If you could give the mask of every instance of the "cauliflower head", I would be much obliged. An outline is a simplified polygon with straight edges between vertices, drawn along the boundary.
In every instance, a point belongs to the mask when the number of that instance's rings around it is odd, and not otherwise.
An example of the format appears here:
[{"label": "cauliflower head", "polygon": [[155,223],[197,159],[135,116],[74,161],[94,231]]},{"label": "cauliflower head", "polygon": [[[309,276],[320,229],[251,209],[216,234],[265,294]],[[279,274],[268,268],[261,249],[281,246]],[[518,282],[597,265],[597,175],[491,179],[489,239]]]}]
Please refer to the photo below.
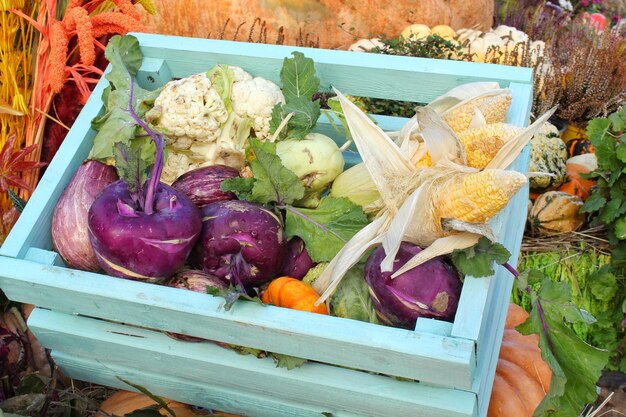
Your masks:
[{"label": "cauliflower head", "polygon": [[201,73],[167,83],[163,90],[156,99],[154,107],[146,113],[145,118],[159,129],[166,135],[167,145],[175,149],[190,149],[194,141],[210,142],[216,140],[221,133],[220,126],[228,119],[228,113],[220,94],[212,88],[212,84],[206,74]]},{"label": "cauliflower head", "polygon": [[279,87],[269,80],[259,77],[249,79],[236,82],[233,84],[231,100],[234,112],[240,117],[250,119],[256,137],[260,139],[265,139],[269,137],[270,123],[272,115],[272,110],[276,104],[281,104],[285,103],[284,97]]},{"label": "cauliflower head", "polygon": [[161,180],[167,183],[171,183],[182,174],[196,168],[216,164],[225,164],[241,170],[245,162],[244,151],[248,139],[253,132],[256,138],[265,139],[269,137],[269,128],[273,107],[279,103],[284,103],[284,98],[280,89],[276,84],[260,77],[254,77],[240,67],[223,65],[217,65],[205,73],[195,74],[185,78],[167,83],[156,100],[154,107],[145,114],[145,119],[166,135],[167,158],[162,175]]}]

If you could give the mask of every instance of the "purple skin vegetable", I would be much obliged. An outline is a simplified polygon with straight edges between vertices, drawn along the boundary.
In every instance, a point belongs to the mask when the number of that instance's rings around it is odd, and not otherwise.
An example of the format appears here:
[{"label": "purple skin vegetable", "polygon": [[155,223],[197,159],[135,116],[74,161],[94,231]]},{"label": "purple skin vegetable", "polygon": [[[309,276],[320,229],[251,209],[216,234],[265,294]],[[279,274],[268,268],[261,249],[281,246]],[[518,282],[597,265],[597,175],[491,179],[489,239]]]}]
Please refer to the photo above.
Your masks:
[{"label": "purple skin vegetable", "polygon": [[312,267],[316,265],[310,257],[306,249],[305,244],[299,237],[293,237],[289,242],[287,248],[287,252],[283,266],[279,274],[281,276],[286,276],[298,279],[302,279]]},{"label": "purple skin vegetable", "polygon": [[118,176],[114,167],[93,160],[82,163],[59,199],[53,213],[51,232],[53,248],[63,259],[67,266],[76,269],[95,272],[100,270],[96,256],[89,242],[88,223],[88,212],[92,204],[105,187],[117,180]]},{"label": "purple skin vegetable", "polygon": [[157,153],[154,166],[146,184],[135,184],[135,191],[123,180],[117,181],[106,188],[94,202],[89,211],[89,237],[99,264],[110,275],[138,280],[155,281],[169,277],[182,267],[199,235],[202,226],[199,211],[185,195],[166,185],[159,182],[163,166],[163,151],[165,143],[163,136],[155,133],[136,114],[132,106],[133,100],[133,92],[131,87],[129,103],[129,112],[137,124],[143,128],[153,139],[157,148]]},{"label": "purple skin vegetable", "polygon": [[247,290],[264,284],[277,276],[282,266],[286,252],[287,244],[280,219],[272,212],[259,205],[245,201],[232,200],[216,202],[208,205],[201,210],[203,222],[202,231],[189,259],[191,265],[213,274],[235,286],[239,286]]},{"label": "purple skin vegetable", "polygon": [[441,319],[445,321],[452,321],[456,312],[461,292],[462,284],[454,267],[442,257],[432,259],[392,279],[391,275],[422,249],[417,246],[403,241],[394,261],[393,270],[389,272],[381,272],[380,264],[385,257],[385,252],[382,246],[376,249],[368,258],[365,268],[365,277],[377,316],[383,323],[396,327],[414,329],[418,317]]},{"label": "purple skin vegetable", "polygon": [[236,199],[236,195],[232,192],[224,191],[220,188],[222,181],[239,177],[239,172],[234,168],[224,165],[217,164],[209,166],[198,168],[181,175],[172,185],[172,187],[186,195],[198,208],[202,208],[207,205],[213,202],[225,200],[232,200]]}]

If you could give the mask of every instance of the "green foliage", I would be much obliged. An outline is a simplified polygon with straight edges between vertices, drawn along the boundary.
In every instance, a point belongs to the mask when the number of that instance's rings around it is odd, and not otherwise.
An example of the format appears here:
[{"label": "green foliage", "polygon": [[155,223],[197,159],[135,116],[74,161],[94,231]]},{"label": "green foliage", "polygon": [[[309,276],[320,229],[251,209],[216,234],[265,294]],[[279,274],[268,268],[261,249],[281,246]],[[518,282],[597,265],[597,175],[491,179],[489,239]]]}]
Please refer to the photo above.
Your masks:
[{"label": "green foliage", "polygon": [[331,315],[356,320],[373,323],[379,323],[369,293],[368,286],[364,278],[364,263],[359,263],[349,270],[341,281],[330,299],[330,309]]},{"label": "green foliage", "polygon": [[315,209],[287,207],[287,212],[285,226],[285,231],[288,237],[299,236],[305,243],[309,255],[314,262],[326,262],[332,260],[345,244],[350,239],[361,229],[368,224],[368,220],[361,207],[353,203],[346,198],[333,198],[328,196],[321,199],[319,206]]},{"label": "green foliage", "polygon": [[[435,34],[432,34],[425,38],[421,39],[416,39],[412,38],[408,40],[401,37],[393,38],[388,38],[382,34],[381,41],[385,46],[373,48],[370,52],[391,55],[396,55],[426,58],[443,59],[463,60],[464,56],[462,51],[462,47]],[[411,118],[415,113],[415,108],[418,103],[407,101],[401,101],[381,99],[363,98],[363,102],[368,113]]]},{"label": "green foliage", "polygon": [[545,416],[562,417],[577,416],[587,403],[593,403],[597,396],[595,385],[608,360],[608,351],[597,349],[581,340],[567,324],[581,323],[590,324],[595,320],[588,312],[580,309],[571,301],[569,286],[566,282],[555,282],[540,274],[536,272],[521,274],[517,282],[518,290],[529,293],[531,303],[531,309],[529,319],[516,328],[523,334],[538,333],[540,338],[539,343],[543,358],[550,367],[553,373],[549,392],[535,412],[534,416]]},{"label": "green foliage", "polygon": [[105,52],[105,56],[111,64],[111,71],[105,76],[110,84],[103,94],[103,101],[105,105],[105,113],[92,119],[92,127],[98,131],[88,158],[106,162],[114,157],[113,147],[115,143],[120,142],[130,146],[131,140],[136,141],[134,145],[141,147],[141,155],[151,155],[149,163],[154,163],[154,146],[149,138],[135,138],[139,130],[129,111],[131,85],[133,89],[133,107],[138,116],[142,117],[152,106],[160,90],[150,91],[142,89],[134,82],[133,78],[137,73],[142,61],[142,56],[137,38],[129,34],[123,37],[116,35],[108,43]]},{"label": "green foliage", "polygon": [[[620,341],[624,335],[620,324],[624,317],[620,307],[626,295],[626,282],[624,277],[617,276],[611,272],[609,256],[600,253],[587,245],[579,248],[560,252],[549,252],[525,253],[519,264],[519,271],[539,271],[555,282],[563,282],[569,284],[569,294],[574,304],[594,316],[596,321],[590,324],[582,323],[573,323],[567,324],[582,340],[594,346],[609,350],[611,357],[607,367],[613,371],[626,366],[626,360],[621,365]],[[531,300],[527,292],[513,289],[512,301],[528,310],[531,306]]]},{"label": "green foliage", "polygon": [[249,147],[246,153],[246,158],[252,171],[254,178],[236,178],[227,180],[222,183],[221,188],[235,193],[241,199],[262,204],[274,203],[283,204],[290,204],[304,196],[304,187],[298,177],[283,165],[280,159],[276,154],[276,144],[271,142],[264,142],[254,139],[250,139]]},{"label": "green foliage", "polygon": [[465,249],[453,251],[450,257],[457,270],[463,274],[475,277],[482,277],[491,276],[495,273],[493,267],[494,263],[501,265],[507,262],[512,254],[501,244],[492,242],[483,236],[476,245]]},{"label": "green foliage", "polygon": [[116,163],[116,169],[120,178],[124,180],[128,186],[129,191],[132,193],[140,193],[143,185],[147,178],[149,165],[141,156],[141,149],[131,149],[131,147],[121,141],[113,145],[115,146],[113,150]]},{"label": "green foliage", "polygon": [[304,56],[301,52],[292,52],[293,58],[285,58],[280,74],[282,85],[282,91],[285,98],[285,104],[278,104],[273,108],[270,126],[270,131],[273,135],[284,120],[291,114],[294,114],[289,120],[286,127],[281,130],[278,138],[285,139],[302,139],[314,128],[320,115],[320,100],[312,100],[314,94],[320,90],[320,81],[316,74],[313,60]]}]

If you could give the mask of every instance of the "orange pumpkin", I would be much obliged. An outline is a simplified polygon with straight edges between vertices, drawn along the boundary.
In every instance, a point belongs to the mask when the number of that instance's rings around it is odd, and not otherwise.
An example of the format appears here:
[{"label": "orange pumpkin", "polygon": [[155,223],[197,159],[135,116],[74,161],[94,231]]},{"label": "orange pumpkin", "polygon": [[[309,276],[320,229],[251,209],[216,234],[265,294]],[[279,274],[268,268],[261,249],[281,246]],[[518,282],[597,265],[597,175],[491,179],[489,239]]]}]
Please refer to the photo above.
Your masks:
[{"label": "orange pumpkin", "polygon": [[[117,391],[100,405],[100,410],[95,417],[103,417],[108,414],[122,417],[124,415],[143,408],[155,405],[157,403],[148,396],[140,393],[125,391]],[[175,413],[177,417],[194,417],[199,415],[191,406],[181,403],[166,399],[163,399],[167,404]],[[159,410],[160,414],[170,416],[165,410]]]},{"label": "orange pumpkin", "polygon": [[323,303],[317,306],[313,304],[318,300],[319,296],[315,290],[311,286],[304,282],[291,277],[281,277],[273,280],[265,291],[262,296],[262,301],[267,304],[272,304],[281,307],[323,314],[328,314],[327,306]]},{"label": "orange pumpkin", "polygon": [[534,334],[525,336],[515,330],[516,326],[524,322],[529,314],[516,304],[510,304],[493,386],[487,417],[532,417],[534,411],[545,396],[550,386],[552,373],[548,365],[541,357],[541,351],[538,345],[538,335]]},{"label": "orange pumpkin", "polygon": [[[127,414],[156,404],[155,401],[146,395],[134,392],[126,391],[117,391],[100,405],[100,410],[94,417],[104,417],[107,415],[112,415],[122,417]],[[177,417],[196,417],[205,415],[209,416],[217,414],[211,411],[204,412],[199,410],[195,410],[190,406],[186,404],[162,398],[170,409],[175,413]],[[221,412],[218,412],[220,416],[229,417],[242,417]],[[159,413],[165,416],[171,416],[168,412],[161,409]]]},{"label": "orange pumpkin", "polygon": [[589,196],[590,189],[597,183],[595,181],[581,178],[580,174],[588,173],[597,168],[597,159],[595,153],[586,153],[568,159],[566,163],[566,170],[567,180],[556,190],[580,197],[584,202]]},{"label": "orange pumpkin", "polygon": [[[280,29],[284,29],[283,43],[295,45],[301,31],[300,42],[305,38],[312,40],[319,39],[319,47],[331,49],[346,48],[353,43],[355,34],[363,35],[384,33],[391,37],[397,36],[408,24],[421,23],[431,26],[446,24],[456,29],[473,27],[487,32],[491,26],[494,9],[494,0],[474,0],[469,8],[466,0],[401,0],[386,4],[394,6],[385,8],[383,13],[375,11],[376,4],[369,0],[234,0],[214,2],[215,7],[206,7],[206,0],[154,0],[156,10],[168,10],[153,16],[144,11],[141,20],[148,28],[150,32],[199,37],[215,37],[223,32],[224,39],[232,39],[235,33],[239,33],[238,40],[246,40],[255,16],[265,22],[264,27],[267,32],[267,43],[273,43]],[[255,40],[260,37],[258,25],[252,37]],[[344,31],[338,27],[343,21],[346,25]],[[239,29],[240,23],[248,23]],[[225,25],[228,18],[231,23]],[[355,29],[347,31],[348,27]]]}]

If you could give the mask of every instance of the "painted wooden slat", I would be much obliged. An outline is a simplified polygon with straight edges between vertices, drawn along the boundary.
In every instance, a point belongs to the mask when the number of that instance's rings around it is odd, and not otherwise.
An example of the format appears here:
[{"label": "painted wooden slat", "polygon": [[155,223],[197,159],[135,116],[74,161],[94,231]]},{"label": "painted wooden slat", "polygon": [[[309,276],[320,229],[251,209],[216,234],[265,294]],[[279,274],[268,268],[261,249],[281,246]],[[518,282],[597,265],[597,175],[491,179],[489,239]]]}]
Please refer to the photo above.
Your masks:
[{"label": "painted wooden slat", "polygon": [[93,273],[43,265],[4,257],[1,261],[4,269],[0,284],[9,298],[72,314],[78,313],[136,325],[182,333],[326,362],[466,389],[471,388],[475,360],[473,343],[467,340],[444,337],[350,320],[246,302],[239,303],[228,312],[221,307],[224,299],[189,291],[115,278]]},{"label": "painted wooden slat", "polygon": [[55,157],[47,167],[45,172],[24,210],[4,242],[0,247],[0,255],[5,256],[23,258],[30,247],[36,247],[42,249],[52,249],[50,233],[52,213],[58,199],[79,166],[90,151],[96,132],[90,128],[92,118],[100,112],[103,106],[101,96],[107,84],[101,81],[97,85],[64,140]]},{"label": "painted wooden slat", "polygon": [[59,254],[55,252],[32,247],[27,250],[27,252],[24,259],[30,261],[46,265],[65,266],[64,262]]},{"label": "painted wooden slat", "polygon": [[[480,338],[477,351],[478,359],[482,366],[476,376],[478,385],[477,389],[479,393],[479,415],[486,415],[499,353],[510,296],[514,280],[510,273],[500,266],[495,279],[498,286],[497,292],[500,296],[495,297],[490,301],[493,305],[490,315],[493,319],[485,322],[492,327],[491,331],[485,330],[484,336]],[[526,220],[528,197],[528,185],[523,190],[515,196],[511,203],[513,210],[510,221],[506,223],[507,233],[506,238],[511,246],[507,246],[511,251],[510,265],[516,266],[519,258],[521,242]],[[529,122],[533,93],[532,88],[527,85],[516,83],[511,83],[510,87],[516,99],[510,112],[512,123],[522,126],[527,126]],[[511,167],[520,172],[527,172],[530,158],[530,149],[528,145]]]},{"label": "painted wooden slat", "polygon": [[[499,285],[492,277],[482,278],[466,277],[452,332],[454,336],[478,341],[482,326],[490,322],[486,320],[476,319],[476,317],[487,317],[488,301],[496,298],[501,299],[507,296],[498,291]],[[504,245],[511,253],[517,257],[523,233],[523,226],[514,230],[512,226],[518,220],[525,222],[525,213],[521,219],[519,207],[521,203],[525,211],[528,192],[527,187],[523,187],[502,211],[490,223],[496,240]],[[532,85],[523,84],[510,84],[513,98],[508,120],[512,124],[523,127],[528,125],[529,106],[532,95]],[[514,162],[509,169],[526,172],[528,164],[528,154],[526,149]]]},{"label": "painted wooden slat", "polygon": [[452,87],[472,81],[499,81],[503,86],[513,82],[530,83],[533,71],[523,68],[455,61],[433,60],[420,58],[359,53],[287,46],[258,47],[258,45],[226,41],[207,40],[138,34],[143,53],[150,57],[165,58],[174,77],[181,77],[196,72],[201,72],[218,63],[224,63],[246,67],[250,67],[250,55],[255,57],[254,69],[249,69],[255,74],[279,82],[279,69],[284,58],[297,50],[314,59],[318,75],[324,88],[334,86],[349,94],[371,97],[388,98],[426,103]]},{"label": "painted wooden slat", "polygon": [[[112,365],[123,370],[133,369],[166,375],[174,380],[184,379],[189,382],[206,384],[215,387],[210,399],[219,396],[219,390],[227,391],[229,397],[238,398],[237,392],[245,392],[244,397],[279,399],[309,408],[316,407],[319,412],[343,412],[375,416],[470,416],[474,414],[476,398],[474,393],[429,386],[423,384],[316,363],[309,363],[292,370],[276,367],[273,360],[241,355],[211,343],[190,343],[173,340],[161,333],[83,317],[36,309],[29,319],[29,326],[42,344],[53,351]],[[191,401],[197,405],[205,405],[201,402]],[[163,391],[157,394],[168,396]],[[217,408],[219,404],[210,404]]]}]

